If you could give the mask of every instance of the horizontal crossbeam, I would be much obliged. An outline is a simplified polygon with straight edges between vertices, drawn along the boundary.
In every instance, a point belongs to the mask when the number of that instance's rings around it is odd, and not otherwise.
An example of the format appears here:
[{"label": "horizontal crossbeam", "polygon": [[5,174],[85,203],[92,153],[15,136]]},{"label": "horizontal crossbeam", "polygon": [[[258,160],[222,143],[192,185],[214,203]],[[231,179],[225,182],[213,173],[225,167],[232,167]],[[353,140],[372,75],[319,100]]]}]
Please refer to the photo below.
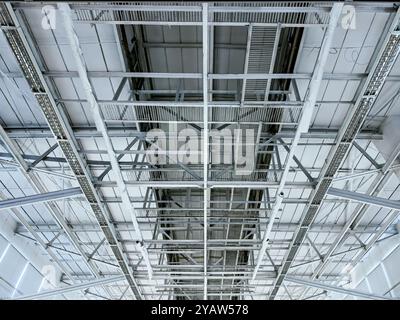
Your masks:
[{"label": "horizontal crossbeam", "polygon": [[72,188],[40,194],[33,195],[0,201],[0,210],[8,209],[22,206],[45,202],[58,200],[78,196],[82,194],[81,188],[79,187]]}]

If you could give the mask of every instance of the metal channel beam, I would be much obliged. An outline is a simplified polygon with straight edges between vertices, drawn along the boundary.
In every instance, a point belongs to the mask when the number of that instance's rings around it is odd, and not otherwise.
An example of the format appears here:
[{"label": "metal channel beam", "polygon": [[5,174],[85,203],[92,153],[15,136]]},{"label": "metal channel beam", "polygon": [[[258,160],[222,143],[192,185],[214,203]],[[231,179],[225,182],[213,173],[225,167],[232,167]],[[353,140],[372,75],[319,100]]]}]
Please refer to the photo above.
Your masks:
[{"label": "metal channel beam", "polygon": [[41,299],[46,298],[79,290],[85,289],[96,286],[101,285],[122,281],[125,279],[123,275],[91,281],[88,282],[71,285],[64,288],[57,289],[30,295],[27,295],[16,297],[15,300],[30,300]]},{"label": "metal channel beam", "polygon": [[72,132],[70,125],[64,120],[64,116],[58,108],[55,102],[37,63],[32,51],[16,17],[10,3],[0,3],[1,12],[0,21],[1,25],[7,27],[2,30],[35,98],[41,108],[55,139],[60,147],[89,204],[102,230],[125,277],[129,284],[132,291],[137,299],[143,299],[143,298],[126,257],[123,252],[121,244],[117,239],[117,234],[115,228],[109,221],[107,208],[103,205],[99,195],[91,180],[91,173],[88,171],[87,166],[77,150],[77,145]]},{"label": "metal channel beam", "polygon": [[[336,233],[342,230],[343,225],[331,224],[314,224],[309,232],[320,233]],[[55,224],[43,224],[37,223],[35,224],[31,223],[30,226],[38,232],[57,232],[62,230]],[[80,223],[78,224],[70,224],[76,232],[102,232],[97,229],[95,223]],[[180,217],[172,216],[167,219],[172,223],[170,224],[179,223],[185,223],[189,220],[193,220],[191,222],[195,227],[203,222],[195,219],[194,221],[195,215],[194,215]],[[280,225],[273,228],[273,232],[294,232],[298,224],[294,223],[281,223]],[[359,229],[352,231],[359,234],[368,234],[373,232],[381,226],[377,224],[371,225],[363,225],[359,226]],[[221,228],[225,225],[229,224],[229,216],[225,216],[222,218],[218,218],[212,221],[216,228]],[[149,221],[150,218],[156,220],[156,216],[151,217],[141,217],[139,223],[150,228],[147,230],[153,230],[152,224],[156,224],[156,221]],[[113,221],[117,228],[123,231],[130,231],[132,228],[130,222]],[[185,226],[180,227],[164,227],[163,230],[186,230]],[[268,219],[265,219],[261,222],[250,220],[249,223],[259,225],[266,225]],[[21,225],[17,225],[16,233],[25,233],[26,231]],[[394,226],[393,228],[384,230],[387,234],[392,234],[396,233]],[[241,222],[237,222],[236,224],[241,224]]]},{"label": "metal channel beam", "polygon": [[[10,138],[15,139],[33,138],[37,139],[44,138],[42,139],[54,138],[48,127],[40,126],[35,126],[31,127],[25,126],[24,127],[18,126],[6,126],[4,128]],[[109,128],[108,127],[110,137],[145,137],[145,133],[138,132],[133,130],[135,128],[128,126],[114,126]],[[314,138],[319,139],[335,139],[339,131],[330,129],[320,129],[310,128],[309,132],[301,134],[302,139]],[[95,137],[101,137],[101,133],[93,126],[82,126],[78,127],[74,127],[74,135],[76,138]],[[382,140],[383,136],[380,132],[371,130],[362,130],[357,134],[356,139],[361,140]],[[280,132],[274,135],[276,137],[289,138],[293,138],[295,131],[294,129],[283,128]],[[261,133],[262,138],[266,136],[262,134]],[[35,160],[38,156],[35,158],[29,160]],[[266,135],[269,137],[272,135]],[[44,158],[48,159],[49,157]]]},{"label": "metal channel beam", "polygon": [[87,99],[90,103],[94,120],[98,131],[102,132],[103,139],[106,146],[112,169],[114,174],[125,211],[130,213],[133,225],[134,225],[135,229],[137,244],[140,249],[144,261],[148,270],[150,280],[152,276],[152,268],[149,259],[148,254],[140,228],[137,222],[136,213],[130,201],[126,185],[124,181],[112,143],[111,139],[108,134],[106,126],[102,117],[100,108],[98,104],[92,87],[88,77],[84,60],[77,34],[75,32],[71,15],[72,12],[68,4],[57,4],[62,14],[65,30],[74,56],[78,71],[80,80],[83,85],[83,89]]},{"label": "metal channel beam", "polygon": [[[394,162],[400,154],[400,145],[398,138],[393,141],[389,137],[387,132],[384,134],[385,138],[382,143],[390,145],[390,154],[381,149],[382,154],[386,155],[386,162],[378,172],[364,195],[362,195],[362,199],[371,204],[377,203],[378,206],[383,202],[379,200],[391,201],[385,205],[394,205],[395,208],[389,208],[397,211],[395,213],[391,214],[392,218],[387,220],[387,222],[394,219],[399,209],[395,209],[398,202],[391,203],[392,200],[383,199],[376,197],[395,173],[395,171],[390,170]],[[342,243],[342,241],[346,236],[350,230],[354,230],[358,225],[365,214],[368,207],[366,203],[362,203],[354,209],[352,214],[348,219],[343,229],[337,236],[334,242],[325,254],[325,259],[316,268],[314,272],[313,278],[322,273],[327,266],[328,266],[329,260],[332,255]],[[374,236],[368,246],[370,248],[377,239],[377,234],[384,232],[381,228]],[[392,135],[394,131],[389,129]],[[389,130],[384,127],[384,131]]]},{"label": "metal channel beam", "polygon": [[203,244],[204,248],[203,269],[204,282],[203,293],[203,299],[207,301],[208,295],[208,281],[207,277],[208,259],[207,239],[208,233],[208,206],[210,189],[208,185],[209,148],[208,111],[208,81],[208,67],[209,69],[208,54],[209,43],[208,36],[208,3],[203,3],[202,10],[202,43],[203,65],[203,72],[202,76],[203,80],[203,153],[204,157],[203,170],[203,223],[204,227],[203,232]]},{"label": "metal channel beam", "polygon": [[335,3],[331,11],[329,23],[326,32],[316,64],[314,68],[313,75],[309,85],[308,95],[307,96],[302,111],[300,120],[289,152],[285,161],[285,168],[280,181],[276,194],[276,201],[272,209],[270,217],[270,221],[264,234],[263,243],[258,254],[257,261],[252,278],[255,279],[259,268],[263,259],[268,245],[269,239],[273,224],[281,206],[284,195],[283,190],[284,190],[290,167],[298,144],[302,133],[307,132],[309,128],[314,109],[314,107],[321,83],[324,69],[327,60],[334,34],[334,31],[338,22],[342,10],[343,4],[341,3]]},{"label": "metal channel beam", "polygon": [[336,197],[344,199],[354,200],[354,201],[372,205],[396,210],[400,210],[400,201],[385,199],[386,198],[377,197],[350,191],[346,190],[343,190],[335,188],[329,188],[327,194]]},{"label": "metal channel beam", "polygon": [[[16,144],[8,136],[0,124],[0,139],[4,142],[6,149],[9,150],[12,157],[16,162],[19,171],[32,187],[34,191],[40,195],[48,193],[48,190],[42,181],[35,173],[31,171],[29,165],[25,161],[20,153]],[[57,205],[51,201],[45,202],[45,208],[49,211],[54,219],[63,229],[73,245],[79,253],[81,257],[86,258],[86,253],[82,247],[77,237],[71,229],[65,219],[61,211]],[[23,216],[15,208],[11,208],[11,210],[16,217],[24,224],[44,250],[54,259],[63,272],[67,271],[62,265],[59,259],[54,255],[52,251],[48,250],[48,245],[30,228],[26,226],[27,222]],[[87,261],[86,265],[91,272],[98,277],[99,277],[98,267],[93,263]],[[2,198],[6,198],[4,195]]]},{"label": "metal channel beam", "polygon": [[[180,180],[165,180],[143,181],[129,180],[124,182],[128,185],[131,185],[148,187],[163,188],[176,188],[180,189],[191,188],[203,188],[203,181],[191,181],[183,182]],[[208,186],[215,189],[222,188],[244,188],[261,189],[265,189],[265,187],[278,187],[280,183],[273,181],[246,181],[240,180],[226,181],[212,181],[208,180]],[[287,182],[284,188],[312,188],[316,185],[314,183],[306,182]],[[97,186],[106,187],[113,187],[117,186],[116,182],[112,181],[97,181],[93,183]]]},{"label": "metal channel beam", "polygon": [[[357,134],[360,130],[385,81],[393,66],[399,53],[400,36],[398,31],[399,25],[400,11],[398,9],[393,21],[389,27],[388,32],[382,41],[382,45],[378,49],[376,57],[373,63],[366,81],[362,85],[360,94],[353,108],[349,110],[335,141],[335,145],[332,149],[326,160],[325,165],[320,175],[318,184],[311,194],[309,199],[309,203],[304,210],[300,224],[295,233],[289,249],[284,257],[282,266],[275,281],[272,289],[269,294],[269,299],[274,299],[278,293],[279,289],[287,274],[295,257],[305,238],[309,229],[317,214],[325,196],[335,176],[346,156]],[[326,265],[326,260],[321,264]]]},{"label": "metal channel beam", "polygon": [[31,170],[33,168],[44,159],[58,147],[58,144],[54,144],[53,146],[48,149],[48,150],[38,157],[35,161],[30,164],[28,170]]},{"label": "metal channel beam", "polygon": [[316,288],[334,292],[360,297],[365,299],[380,300],[391,300],[390,298],[383,296],[366,293],[359,291],[347,289],[335,286],[330,285],[323,283],[315,281],[311,281],[298,278],[294,277],[287,276],[284,281],[286,281]]},{"label": "metal channel beam", "polygon": [[[0,138],[5,143],[5,147],[9,150],[11,155],[15,160],[18,166],[18,169],[35,191],[41,193],[35,197],[45,195],[47,190],[42,182],[33,172],[29,171],[29,167],[18,150],[17,145],[9,137],[1,125],[0,126]],[[10,204],[15,204],[14,199],[6,199],[6,196],[0,191],[0,199],[4,199],[4,201],[8,201],[9,208],[12,213],[25,227],[32,235],[36,241],[46,253],[50,256],[60,269],[63,272],[72,279],[69,272],[65,267],[58,257],[50,248],[50,247],[43,239],[29,224],[21,212]],[[50,202],[45,204],[47,209],[58,223],[63,229],[79,253],[84,259],[86,255],[79,242],[77,237],[63,218],[62,213],[54,203]],[[88,262],[87,267],[97,276],[99,275],[97,268],[94,264]]]},{"label": "metal channel beam", "polygon": [[362,148],[356,141],[353,141],[354,148],[355,147],[356,147],[364,157],[368,159],[375,168],[380,169],[381,167],[367,152],[367,151]]},{"label": "metal channel beam", "polygon": [[77,188],[73,188],[56,191],[40,194],[33,195],[0,201],[0,210],[8,209],[22,206],[51,201],[74,197],[82,195],[82,191],[80,187],[75,187]]},{"label": "metal channel beam", "polygon": [[[301,170],[310,182],[314,183],[314,180],[311,175],[304,167],[300,161],[296,156],[293,156],[293,159],[297,165]],[[277,140],[281,142],[281,144],[287,152],[290,152],[290,149],[288,145],[284,142],[282,138],[278,138]]]},{"label": "metal channel beam", "polygon": [[[20,222],[33,237],[34,239],[40,246],[49,256],[55,263],[58,267],[69,279],[75,283],[75,281],[73,277],[69,271],[60,260],[58,255],[51,249],[43,239],[43,238],[30,223],[30,222],[25,219],[24,214],[20,213],[20,208],[10,208],[10,211]],[[0,191],[0,199],[5,199],[5,195]]]},{"label": "metal channel beam", "polygon": [[[89,78],[144,78],[167,79],[202,79],[202,73],[195,73],[143,72],[111,71],[88,71]],[[309,80],[312,78],[312,74],[308,73],[234,73],[229,74],[217,73],[210,73],[207,77],[211,80],[262,80],[285,79],[300,79]],[[325,80],[352,80],[359,81],[367,78],[369,74],[363,73],[324,73],[322,79]],[[78,78],[79,76],[77,71],[61,71],[50,70],[46,71],[42,71],[43,75],[50,78]],[[24,76],[20,73],[5,73],[6,76],[12,78],[19,78]],[[399,75],[391,75],[387,77],[387,81],[399,81],[400,77]]]},{"label": "metal channel beam", "polygon": [[[274,5],[270,6],[266,4],[254,7],[232,6],[226,6],[216,5],[209,11],[212,13],[256,13],[313,13],[320,14],[328,12],[331,6],[331,3],[315,4],[311,2],[305,6],[301,4],[297,6],[288,6],[286,2],[278,6]],[[74,3],[70,6],[75,10],[123,10],[121,11],[132,10],[150,12],[158,12],[162,11],[169,12],[201,12],[201,6],[196,3],[190,5],[186,4],[170,6],[154,4],[124,3]],[[356,8],[357,12],[383,12],[390,13],[396,10],[390,2],[386,3],[370,3],[356,2],[352,5]],[[40,5],[33,2],[19,2],[15,4],[15,8],[24,8],[22,9],[36,8]],[[198,21],[193,19],[193,22]],[[166,25],[169,22],[165,21]]]}]

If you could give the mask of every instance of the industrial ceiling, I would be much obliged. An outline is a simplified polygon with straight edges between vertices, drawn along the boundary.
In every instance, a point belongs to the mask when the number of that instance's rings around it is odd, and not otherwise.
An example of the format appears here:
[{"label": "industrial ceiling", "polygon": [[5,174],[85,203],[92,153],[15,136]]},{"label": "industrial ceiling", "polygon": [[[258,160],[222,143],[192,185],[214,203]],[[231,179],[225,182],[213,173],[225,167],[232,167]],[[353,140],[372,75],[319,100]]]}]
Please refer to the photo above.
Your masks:
[{"label": "industrial ceiling", "polygon": [[[400,12],[396,3],[323,2],[63,2],[0,2],[0,299],[236,299],[392,299],[400,296],[399,249],[400,167],[400,67],[398,58],[400,43]],[[226,134],[232,139],[227,149],[218,150],[218,136]],[[187,141],[197,142],[197,149],[184,150],[180,147]],[[152,162],[149,152],[158,148],[161,161]],[[168,153],[160,149],[168,140]],[[186,161],[188,151],[194,160]]]}]

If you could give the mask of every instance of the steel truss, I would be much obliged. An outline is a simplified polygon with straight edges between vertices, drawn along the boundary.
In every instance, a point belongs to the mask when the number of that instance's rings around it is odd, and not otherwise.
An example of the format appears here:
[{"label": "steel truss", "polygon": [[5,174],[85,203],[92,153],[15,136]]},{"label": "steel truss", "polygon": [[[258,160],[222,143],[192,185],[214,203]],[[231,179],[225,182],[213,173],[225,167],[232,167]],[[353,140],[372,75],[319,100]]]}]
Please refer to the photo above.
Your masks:
[{"label": "steel truss", "polygon": [[[130,289],[137,300],[152,297],[220,299],[279,298],[303,299],[308,291],[299,292],[298,287],[322,290],[306,298],[314,298],[331,291],[371,299],[387,298],[331,284],[343,277],[341,272],[326,271],[331,263],[344,267],[355,263],[376,243],[391,237],[398,232],[393,224],[400,208],[398,201],[378,197],[378,193],[400,166],[396,160],[400,152],[397,146],[382,165],[362,145],[365,140],[375,142],[385,140],[382,132],[374,127],[362,128],[364,121],[376,119],[368,114],[385,82],[398,83],[400,75],[388,75],[399,53],[399,12],[390,4],[368,5],[354,3],[357,12],[393,13],[394,19],[380,43],[366,72],[354,73],[324,73],[336,27],[341,17],[343,4],[302,2],[294,3],[207,4],[93,3],[76,3],[59,6],[76,68],[73,72],[45,69],[32,45],[36,42],[25,30],[19,12],[39,8],[37,3],[1,4],[0,24],[21,72],[3,72],[10,82],[25,78],[49,125],[23,126],[5,124],[0,128],[1,144],[5,150],[0,153],[1,171],[9,172],[18,171],[33,187],[37,194],[11,199],[1,192],[0,209],[10,210],[20,221],[15,231],[18,236],[39,244],[54,261],[71,285],[53,291],[20,297],[20,299],[37,299],[102,285],[110,299],[114,287]],[[192,129],[202,137],[203,163],[185,164],[178,161],[164,165],[153,165],[146,159],[147,149],[154,144],[145,135],[153,128],[165,128],[171,125]],[[250,128],[256,128],[255,147],[256,169],[248,176],[235,176],[236,164],[213,165],[210,130]],[[121,55],[126,65],[123,71],[91,71],[87,69],[78,27],[89,24],[94,28],[110,24],[121,47],[128,46]],[[294,72],[282,43],[297,38],[292,34],[309,28],[323,28],[325,32],[316,63],[311,73]],[[199,49],[202,68],[194,72],[155,72],[145,63],[151,49]],[[140,29],[149,26],[193,26],[201,32],[201,42],[149,42]],[[359,85],[357,99],[336,101],[318,100],[322,81],[356,81]],[[340,128],[320,128],[312,126],[311,121],[314,111],[326,105],[339,102],[349,108]],[[243,72],[216,73],[215,63],[216,50],[240,50],[245,58]],[[314,223],[316,217],[328,204],[340,211],[350,200],[360,203],[344,224]],[[96,218],[96,223],[65,222],[57,200],[88,207]],[[298,153],[302,146],[331,147],[329,154],[323,165],[304,165]],[[216,43],[215,34],[219,27],[241,27],[247,31],[247,40],[241,44]],[[94,123],[86,126],[69,123],[65,107],[76,103],[93,114]],[[55,222],[43,223],[28,221],[23,207],[44,202]],[[56,82],[60,79],[79,82],[83,86],[84,98],[68,99],[58,93]],[[375,175],[366,194],[332,187],[333,182],[347,182]],[[382,224],[362,224],[361,219],[370,205],[392,210]],[[103,80],[120,82],[111,99],[98,99],[94,82]],[[372,165],[372,169],[353,169],[344,163],[352,147]],[[45,188],[41,179],[52,176],[80,186],[51,192]],[[49,144],[47,150],[33,154],[21,148],[23,139]],[[296,205],[295,212],[302,212],[299,222],[280,222],[281,211]],[[66,267],[72,258],[83,259],[87,271],[75,272]],[[159,79],[178,82],[177,88],[160,89],[152,85]],[[98,139],[104,142],[103,148],[90,149],[79,142]],[[237,90],[216,87],[217,81],[237,81]],[[115,207],[130,215],[129,221],[114,217],[111,211]],[[196,89],[185,89],[181,83],[189,80],[201,83]],[[301,98],[297,84],[299,80],[307,82],[306,94]],[[334,236],[328,241],[312,240],[314,235]],[[344,243],[349,235],[358,239],[357,245]],[[87,234],[95,234],[98,240],[79,240]],[[291,53],[294,60],[302,48],[294,46]],[[113,147],[116,139],[127,142],[121,148]],[[99,266],[109,266],[113,271],[99,273]],[[106,245],[112,254],[97,254]],[[130,98],[123,97],[122,92],[129,87]],[[372,234],[371,240],[365,243],[359,239]],[[352,251],[355,255],[355,262],[347,257]],[[133,67],[128,60],[137,57]],[[115,196],[104,196],[110,189]],[[144,194],[131,196],[133,190]],[[94,248],[89,254],[84,246]],[[123,38],[132,34],[133,40]]]},{"label": "steel truss", "polygon": [[50,128],[77,180],[99,223],[100,228],[102,229],[109,245],[114,253],[115,257],[133,292],[138,299],[142,298],[141,294],[136,281],[133,276],[116,234],[114,227],[110,223],[106,207],[102,203],[96,189],[91,182],[91,174],[86,168],[84,161],[77,151],[76,143],[71,132],[70,126],[63,120],[63,116],[56,105],[25,37],[19,25],[19,23],[10,4],[1,4],[1,26],[17,27],[3,30],[3,31],[31,89],[48,122]]}]

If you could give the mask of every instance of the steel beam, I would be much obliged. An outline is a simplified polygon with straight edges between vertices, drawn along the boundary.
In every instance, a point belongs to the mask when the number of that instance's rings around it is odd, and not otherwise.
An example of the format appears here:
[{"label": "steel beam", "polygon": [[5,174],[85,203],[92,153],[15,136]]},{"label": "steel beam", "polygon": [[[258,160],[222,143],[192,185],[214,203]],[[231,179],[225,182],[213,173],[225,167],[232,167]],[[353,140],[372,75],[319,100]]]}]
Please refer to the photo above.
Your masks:
[{"label": "steel beam", "polygon": [[42,161],[52,152],[58,147],[58,144],[55,144],[52,146],[30,164],[29,165],[28,170],[30,170],[36,166],[36,165]]},{"label": "steel beam", "polygon": [[[210,9],[210,13],[254,13],[258,12],[263,13],[313,13],[320,14],[328,12],[333,4],[329,3],[318,4],[310,3],[306,6],[302,4],[292,6],[288,6],[286,2],[278,6],[269,5],[266,3],[262,3],[264,4],[253,7],[246,7],[234,5],[224,6],[217,5]],[[196,3],[190,5],[186,4],[169,6],[154,4],[126,3],[121,4],[107,3],[76,3],[78,4],[72,3],[71,8],[75,10],[108,10],[112,11],[117,10],[125,11],[158,12],[162,11],[171,12],[194,12],[201,13],[201,6]],[[366,4],[362,2],[355,2],[353,5],[357,12],[381,12],[390,13],[396,10],[391,3],[371,3]],[[13,5],[17,8],[28,9],[37,8],[41,5],[33,2],[18,2]],[[166,25],[169,22],[165,21]]]},{"label": "steel beam", "polygon": [[256,267],[255,267],[253,275],[253,281],[256,277],[257,273],[265,254],[273,224],[278,213],[284,196],[283,190],[284,190],[290,167],[298,144],[300,139],[301,133],[308,132],[314,107],[319,89],[321,84],[324,68],[327,60],[334,34],[334,31],[338,22],[342,10],[343,4],[341,3],[335,3],[330,13],[330,18],[325,37],[324,38],[308,89],[307,94],[299,122],[289,153],[286,158],[284,168],[285,166],[276,194],[276,201],[273,206],[270,218],[270,222],[264,234],[262,246],[258,254]]},{"label": "steel beam", "polygon": [[[202,79],[202,73],[196,73],[142,72],[114,71],[88,71],[89,78],[143,78],[166,79]],[[285,79],[298,79],[309,80],[313,77],[311,73],[240,73],[222,74],[210,73],[207,78],[214,80],[262,80]],[[322,77],[323,80],[349,80],[360,81],[367,78],[369,74],[363,73],[324,73]],[[42,72],[45,77],[56,78],[78,78],[79,76],[77,71],[69,71],[43,70]],[[11,78],[21,78],[23,74],[14,72],[12,73],[5,73],[5,75]],[[387,77],[387,81],[399,81],[400,77],[399,75],[391,75]],[[253,24],[251,25],[255,26],[258,24]]]},{"label": "steel beam", "polygon": [[[34,239],[40,246],[49,256],[52,259],[62,273],[63,272],[71,281],[75,282],[75,281],[68,269],[64,265],[59,258],[59,256],[51,250],[43,239],[38,233],[28,220],[25,219],[24,215],[20,210],[20,208],[10,208],[10,211],[20,222],[33,237]],[[5,195],[0,190],[0,199],[6,199]]]},{"label": "steel beam", "polygon": [[361,146],[355,141],[353,141],[353,145],[359,150],[362,155],[368,159],[375,168],[380,169],[381,167]]},{"label": "steel beam", "polygon": [[0,210],[8,209],[22,206],[45,202],[58,200],[62,199],[75,197],[81,195],[82,195],[82,190],[78,187],[73,188],[56,191],[39,194],[22,197],[0,201]]},{"label": "steel beam", "polygon": [[[40,126],[7,126],[3,128],[11,139],[23,139],[28,138],[37,139],[44,138],[42,139],[54,138],[48,127],[39,125]],[[145,133],[137,132],[135,128],[131,126],[126,126],[118,125],[109,127],[108,129],[110,137],[145,137]],[[313,128],[311,127],[308,133],[303,133],[301,136],[302,139],[314,138],[319,139],[330,139],[334,140],[336,138],[338,131],[334,129],[329,129]],[[75,138],[86,138],[101,137],[101,133],[93,126],[81,126],[72,128]],[[383,134],[375,130],[362,130],[357,134],[356,139],[361,140],[372,140],[377,141],[383,139]],[[274,135],[275,137],[288,138],[294,138],[295,130],[288,128],[282,128],[281,131]],[[273,137],[269,134],[263,134],[262,132],[261,137]],[[46,160],[53,157],[45,157]]]},{"label": "steel beam", "polygon": [[[376,197],[396,172],[396,170],[389,170],[394,167],[393,164],[400,155],[400,142],[398,134],[399,117],[393,116],[394,123],[388,122],[390,124],[383,126],[384,136],[385,139],[377,145],[382,155],[386,158],[386,162],[378,171],[374,179],[371,183],[365,195],[358,196],[354,194],[350,196],[360,199],[362,198],[364,203],[357,206],[350,217],[348,219],[345,226],[337,236],[334,242],[327,252],[325,261],[316,267],[314,277],[322,273],[329,263],[329,259],[334,252],[341,244],[343,239],[348,235],[348,231],[356,228],[367,211],[366,203],[376,205],[381,205],[383,201],[390,201],[383,204],[393,206],[395,208],[389,208],[397,211],[391,214],[392,218],[387,220],[388,221],[394,220],[394,219],[399,212],[397,208],[398,201],[389,200]],[[376,242],[378,234],[382,234],[383,230],[381,228],[372,238],[368,245],[368,249]],[[361,255],[360,253],[356,259],[360,259]]]},{"label": "steel beam", "polygon": [[[314,180],[311,175],[304,167],[299,159],[294,155],[293,156],[293,160],[301,170],[310,182],[313,183],[314,181]],[[278,139],[287,152],[290,152],[290,149],[288,145],[284,142],[282,138],[278,138]]]},{"label": "steel beam", "polygon": [[203,82],[203,150],[203,223],[204,227],[203,232],[203,245],[204,249],[203,268],[204,283],[203,292],[203,299],[208,300],[208,281],[207,277],[208,259],[208,251],[207,247],[208,243],[208,206],[210,189],[208,183],[209,150],[208,110],[208,81],[209,83],[208,74],[209,63],[208,60],[208,50],[209,46],[208,33],[208,3],[203,3],[202,8],[202,44],[203,66],[203,72],[202,76]]},{"label": "steel beam", "polygon": [[334,292],[360,297],[365,299],[378,300],[393,300],[389,298],[384,296],[366,293],[359,291],[347,289],[340,287],[334,286],[319,282],[315,281],[311,281],[302,279],[296,277],[286,276],[285,281],[291,282],[303,285]]},{"label": "steel beam", "polygon": [[[125,185],[150,187],[159,188],[175,188],[179,189],[194,188],[203,188],[203,181],[188,180],[186,183],[180,180],[162,180],[146,181],[126,180]],[[267,187],[275,188],[279,186],[279,183],[274,181],[247,181],[238,180],[228,181],[224,180],[218,181],[212,181],[208,180],[208,187],[216,189],[233,187],[231,188],[241,188],[264,189]],[[285,184],[285,188],[312,188],[315,186],[314,183],[306,182],[288,182]],[[95,186],[106,187],[116,187],[117,183],[114,181],[94,181]]]},{"label": "steel beam", "polygon": [[338,198],[347,199],[362,203],[395,210],[400,210],[400,201],[387,199],[379,197],[372,196],[365,194],[363,194],[356,192],[334,188],[329,188],[327,194]]},{"label": "steel beam", "polygon": [[[320,175],[318,184],[312,192],[307,205],[302,216],[300,224],[296,231],[289,249],[285,255],[282,266],[272,289],[269,294],[269,299],[275,299],[281,285],[285,278],[288,271],[306,236],[308,231],[318,212],[325,196],[332,182],[334,177],[341,165],[350,149],[351,145],[365,120],[393,66],[399,53],[400,36],[398,30],[399,26],[400,10],[398,9],[393,21],[388,27],[386,36],[381,38],[381,46],[378,46],[375,52],[375,56],[370,63],[370,71],[366,81],[360,84],[360,93],[354,106],[347,114],[335,141],[335,145],[326,159],[324,167]],[[333,253],[334,247],[325,255],[325,259],[317,269],[314,275],[317,275],[327,263],[329,254]],[[334,246],[339,245],[336,241]]]},{"label": "steel beam", "polygon": [[[101,181],[112,169],[111,163],[97,178],[97,179]],[[133,146],[138,140],[139,139],[135,137],[128,145],[124,150],[129,151]],[[118,155],[117,160],[118,161],[119,161],[126,155],[122,153]]]},{"label": "steel beam", "polygon": [[[107,208],[101,203],[100,196],[91,182],[91,174],[88,170],[86,165],[77,150],[77,146],[70,125],[65,122],[63,113],[58,108],[52,96],[32,51],[10,4],[6,4],[0,3],[1,22],[6,26],[16,28],[7,28],[2,30],[18,63],[22,70],[30,88],[45,116],[55,140],[57,141],[81,187],[84,194],[103,232],[124,275],[137,299],[142,299],[143,297],[134,278],[126,257],[122,251],[121,244],[117,241],[115,228],[110,223],[108,216]],[[96,268],[92,265],[91,270],[98,276]],[[61,219],[60,223],[64,223],[63,228],[66,222]],[[77,250],[81,249],[79,245]],[[72,232],[69,236],[73,236]]]},{"label": "steel beam", "polygon": [[84,283],[81,283],[68,286],[67,287],[53,290],[39,293],[30,295],[26,295],[20,296],[15,298],[15,300],[30,300],[41,299],[46,298],[79,290],[85,289],[96,286],[108,284],[125,280],[125,277],[121,275],[122,276],[117,276],[108,278],[104,278]]},{"label": "steel beam", "polygon": [[[177,223],[182,223],[183,227],[176,227],[178,231],[186,229],[185,223],[186,225],[187,220],[191,220],[190,223],[194,225],[202,224],[202,220],[197,220],[198,216],[191,214],[188,216],[168,216],[168,220],[166,220],[172,224]],[[343,225],[333,224],[314,224],[310,230],[310,232],[317,233],[339,233],[342,229]],[[30,227],[34,228],[35,231],[44,233],[49,232],[58,232],[62,230],[55,224],[29,223]],[[102,232],[96,227],[96,223],[83,223],[75,224],[71,224],[71,225],[75,232]],[[279,226],[274,226],[272,230],[274,232],[291,232],[295,231],[298,224],[294,223],[280,223]],[[352,231],[359,234],[369,234],[374,232],[381,225],[375,224],[371,225],[362,225],[358,227],[360,228]],[[148,217],[148,216],[139,217],[139,224],[143,224],[143,228],[146,224],[149,228],[148,230],[153,230],[152,224],[156,224],[156,221],[150,221],[157,219],[157,215]],[[234,216],[224,216],[213,219],[212,222],[216,227],[229,224],[229,218]],[[128,231],[132,230],[131,224],[129,222],[117,221],[113,222],[120,231]],[[266,218],[257,223],[257,219],[249,220],[249,224],[263,225],[263,226],[267,224],[268,220]],[[24,233],[26,231],[21,225],[17,225],[16,233]],[[389,234],[393,234],[397,232],[394,229],[390,230],[386,229],[385,232]],[[174,227],[164,227],[163,230],[174,230]],[[232,225],[236,224],[232,221]]]},{"label": "steel beam", "polygon": [[[20,172],[36,192],[40,194],[39,199],[41,194],[48,194],[47,189],[43,183],[35,173],[29,170],[29,166],[25,161],[19,151],[16,144],[8,136],[0,124],[0,137],[3,142],[18,165],[18,169]],[[49,201],[45,203],[46,209],[50,212],[53,217],[65,231],[68,237],[79,253],[83,258],[86,257],[86,253],[81,246],[76,235],[72,231],[66,222],[59,208],[49,200]],[[28,223],[15,207],[10,209],[16,217],[23,223],[46,252],[55,260],[64,273],[66,270],[59,260],[43,241],[27,224]],[[91,263],[87,263],[87,268],[97,276],[99,275],[96,264]],[[38,197],[33,198],[38,200]]]},{"label": "steel beam", "polygon": [[102,133],[104,142],[106,146],[113,173],[116,178],[118,188],[125,210],[130,213],[135,229],[137,244],[141,249],[143,258],[148,270],[150,280],[152,276],[152,270],[144,240],[139,226],[137,222],[136,213],[130,202],[128,191],[122,175],[114,149],[102,116],[101,111],[94,93],[94,91],[88,77],[83,56],[78,37],[74,29],[71,14],[71,10],[68,4],[57,4],[62,14],[64,26],[73,54],[77,68],[78,68],[79,78],[83,85],[83,87],[86,97],[90,104],[92,110],[92,114],[98,131]]}]

